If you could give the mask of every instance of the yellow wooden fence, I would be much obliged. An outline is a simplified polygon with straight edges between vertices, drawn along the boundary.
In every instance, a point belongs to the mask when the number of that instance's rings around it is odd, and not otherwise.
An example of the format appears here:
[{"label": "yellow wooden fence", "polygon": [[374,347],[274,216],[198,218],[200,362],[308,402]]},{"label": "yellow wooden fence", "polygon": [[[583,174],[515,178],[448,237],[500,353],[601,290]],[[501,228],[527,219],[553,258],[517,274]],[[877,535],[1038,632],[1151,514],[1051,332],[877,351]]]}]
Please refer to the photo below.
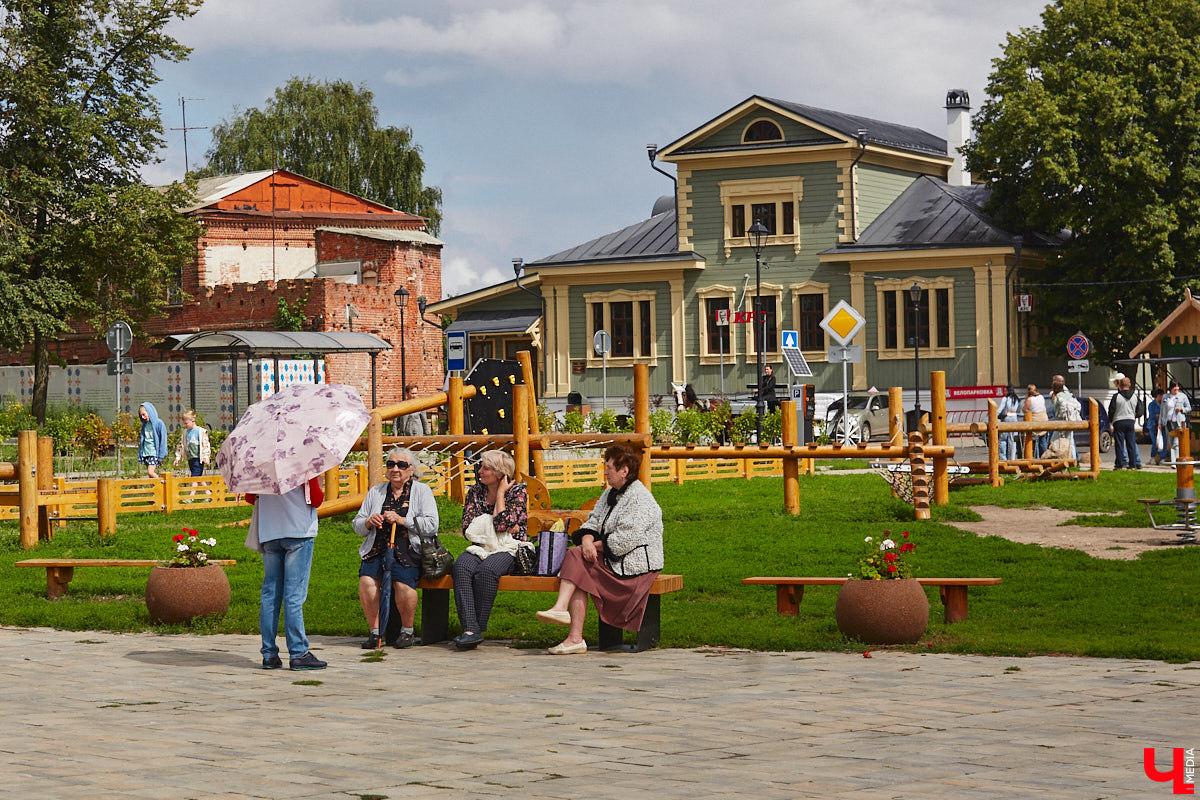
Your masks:
[{"label": "yellow wooden fence", "polygon": [[[165,474],[155,481],[145,477],[115,480],[118,514],[161,511],[167,513],[186,509],[196,504],[208,507],[226,507],[243,505],[241,497],[226,490],[224,479],[218,473],[196,477]],[[758,458],[696,458],[692,459],[654,459],[651,466],[652,483],[671,482],[678,484],[701,480],[782,476],[782,459]],[[53,490],[71,499],[50,508],[53,519],[83,519],[97,517],[97,480],[70,480],[55,476]],[[597,459],[545,461],[545,483],[548,488],[599,487],[604,485],[603,464]],[[338,472],[340,497],[363,493],[369,487],[367,465],[360,463],[342,467]],[[425,468],[422,480],[431,487],[435,495],[448,495],[450,482],[449,460]],[[0,520],[18,519],[19,510],[15,507],[0,507]],[[466,479],[468,486],[474,482],[474,470],[467,470]]]}]

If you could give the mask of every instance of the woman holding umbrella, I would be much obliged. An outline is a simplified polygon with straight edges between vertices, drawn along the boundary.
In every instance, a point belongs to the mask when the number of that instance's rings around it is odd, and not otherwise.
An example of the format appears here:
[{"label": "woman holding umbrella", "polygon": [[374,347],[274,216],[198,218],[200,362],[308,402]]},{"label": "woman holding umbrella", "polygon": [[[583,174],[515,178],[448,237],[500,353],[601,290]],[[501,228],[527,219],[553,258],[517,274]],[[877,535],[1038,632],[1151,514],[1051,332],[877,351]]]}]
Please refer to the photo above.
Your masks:
[{"label": "woman holding umbrella", "polygon": [[418,598],[416,588],[420,575],[420,540],[435,535],[439,525],[438,509],[431,489],[419,481],[419,464],[411,450],[393,447],[385,461],[387,481],[370,488],[353,522],[354,531],[365,540],[360,547],[359,597],[370,631],[362,649],[378,649],[386,632],[392,593],[401,619],[401,631],[393,646],[402,649],[413,646],[415,615]]}]

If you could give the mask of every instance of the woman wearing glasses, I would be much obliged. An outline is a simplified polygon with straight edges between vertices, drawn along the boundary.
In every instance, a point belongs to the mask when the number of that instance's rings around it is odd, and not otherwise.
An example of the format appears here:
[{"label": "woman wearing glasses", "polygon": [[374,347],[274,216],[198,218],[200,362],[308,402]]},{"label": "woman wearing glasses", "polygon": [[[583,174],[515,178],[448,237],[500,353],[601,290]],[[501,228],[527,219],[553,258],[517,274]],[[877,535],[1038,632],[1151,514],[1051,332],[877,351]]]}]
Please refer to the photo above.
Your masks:
[{"label": "woman wearing glasses", "polygon": [[[524,483],[514,482],[515,462],[510,454],[500,451],[486,451],[481,458],[477,482],[469,491],[464,503],[462,525],[465,533],[479,515],[490,514],[495,534],[507,533],[511,540],[527,541],[527,491]],[[462,650],[473,649],[482,641],[498,588],[499,578],[510,571],[515,562],[515,554],[500,548],[481,557],[473,552],[473,546],[456,559],[453,569],[455,606],[464,632],[454,640],[456,648]]]},{"label": "woman wearing glasses", "polygon": [[414,642],[415,613],[418,600],[416,587],[420,576],[420,540],[436,535],[439,524],[438,509],[431,489],[418,480],[420,466],[412,452],[402,448],[392,448],[385,462],[387,481],[370,488],[353,522],[354,531],[364,540],[360,547],[359,597],[370,631],[362,649],[379,649],[381,638],[379,623],[381,582],[390,576],[384,576],[384,552],[393,536],[395,561],[390,577],[395,605],[401,621],[401,632],[392,644],[399,649],[411,647]]}]

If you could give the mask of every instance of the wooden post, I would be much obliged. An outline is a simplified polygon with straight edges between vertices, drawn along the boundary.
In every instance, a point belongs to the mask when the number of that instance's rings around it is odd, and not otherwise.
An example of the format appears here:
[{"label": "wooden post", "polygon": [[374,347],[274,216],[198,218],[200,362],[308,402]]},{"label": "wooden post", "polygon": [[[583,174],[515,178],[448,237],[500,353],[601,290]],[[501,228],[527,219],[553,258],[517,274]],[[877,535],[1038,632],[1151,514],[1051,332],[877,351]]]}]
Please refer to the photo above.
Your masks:
[{"label": "wooden post", "polygon": [[[936,446],[944,446],[948,444],[946,425],[946,384],[944,371],[931,371],[930,377],[932,416],[932,443]],[[936,455],[933,459],[933,481],[934,485],[933,504],[942,505],[949,503],[949,485],[947,465],[947,457]]]},{"label": "wooden post", "polygon": [[[530,351],[523,350],[516,353],[522,369],[522,376],[525,384],[528,389],[528,403],[529,433],[534,436],[540,434],[540,421],[537,410],[538,400],[532,367],[532,357]],[[534,475],[545,483],[544,466],[544,452],[539,448],[533,452],[533,463]],[[523,471],[525,467],[518,462]]]},{"label": "wooden post", "polygon": [[326,501],[337,500],[340,496],[340,466],[335,466],[324,472],[324,497]]},{"label": "wooden post", "polygon": [[1091,476],[1094,480],[1099,478],[1100,470],[1099,427],[1099,411],[1098,402],[1093,398],[1089,398],[1089,455],[1091,462]]},{"label": "wooden post", "polygon": [[[1035,434],[1032,430],[1025,433],[1025,438],[1023,452],[1025,460],[1033,460],[1033,441]],[[1027,422],[1032,421],[1032,411],[1026,411],[1023,416],[1023,421]]]},{"label": "wooden post", "polygon": [[1003,480],[999,473],[999,462],[998,449],[999,445],[998,418],[998,409],[996,403],[993,399],[987,399],[987,436],[989,455],[989,484],[993,487],[1003,486]]},{"label": "wooden post", "polygon": [[530,416],[528,399],[529,389],[527,385],[513,385],[513,412],[512,423],[514,439],[514,449],[513,456],[519,473],[525,473],[529,468],[530,444]]},{"label": "wooden post", "polygon": [[[796,515],[800,514],[799,473],[798,458],[786,457],[782,460],[784,483],[784,501],[785,509],[789,514]],[[780,402],[780,407],[782,411],[782,444],[786,446],[798,444],[798,428],[796,414],[796,403],[793,399]]]},{"label": "wooden post", "polygon": [[[454,375],[449,378],[449,388],[447,405],[448,427],[448,434],[461,436],[464,432],[463,384],[461,376]],[[456,451],[450,458],[450,497],[457,503],[464,503],[466,494],[466,484],[464,472],[464,460],[460,453]]]},{"label": "wooden post", "polygon": [[[1194,499],[1194,467],[1190,464],[1176,466],[1177,476],[1177,489],[1189,490],[1188,494]],[[1171,432],[1178,434],[1180,440],[1179,455],[1179,461],[1189,463],[1192,459],[1190,445],[1190,424],[1186,423],[1177,431]]]},{"label": "wooden post", "polygon": [[[648,365],[644,364],[635,364],[633,372],[634,376],[635,422],[635,433],[648,434],[650,430],[649,423],[649,388]],[[651,461],[648,448],[640,448],[641,464],[638,478],[647,488],[651,488]]]},{"label": "wooden post", "polygon": [[909,433],[909,457],[915,520],[930,519],[929,489],[922,438],[918,432]]},{"label": "wooden post", "polygon": [[162,482],[164,494],[163,511],[169,514],[179,509],[179,479],[172,473],[165,473],[162,477]]},{"label": "wooden post", "polygon": [[[48,492],[54,489],[53,459],[54,447],[53,437],[39,436],[37,440],[37,464],[35,477],[38,490]],[[57,512],[58,506],[51,507],[39,504],[37,512],[38,539],[49,541],[53,539],[53,529],[52,512]]]},{"label": "wooden post", "polygon": [[99,535],[105,537],[116,532],[116,513],[117,497],[116,480],[112,478],[100,478],[97,482],[97,508]]},{"label": "wooden post", "polygon": [[378,409],[372,409],[370,413],[370,421],[368,425],[367,467],[369,485],[374,486],[384,481],[385,475],[383,463],[383,428],[382,417]]},{"label": "wooden post", "polygon": [[37,446],[37,430],[23,430],[18,432],[18,454],[19,528],[20,544],[23,549],[30,549],[37,545],[38,538],[37,508],[38,492],[36,476]]}]

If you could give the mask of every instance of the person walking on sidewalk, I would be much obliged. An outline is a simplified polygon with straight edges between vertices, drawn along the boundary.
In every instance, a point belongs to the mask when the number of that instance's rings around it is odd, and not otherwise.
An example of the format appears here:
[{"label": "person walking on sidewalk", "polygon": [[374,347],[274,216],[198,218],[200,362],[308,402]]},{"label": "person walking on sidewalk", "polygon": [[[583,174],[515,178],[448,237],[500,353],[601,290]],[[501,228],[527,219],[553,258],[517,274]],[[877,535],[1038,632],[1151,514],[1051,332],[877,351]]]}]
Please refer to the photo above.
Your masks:
[{"label": "person walking on sidewalk", "polygon": [[1141,469],[1142,466],[1136,440],[1136,414],[1137,402],[1129,378],[1120,374],[1118,382],[1118,390],[1110,400],[1108,412],[1113,431],[1115,459],[1114,469]]},{"label": "person walking on sidewalk", "polygon": [[[1191,409],[1190,399],[1187,394],[1183,393],[1178,382],[1174,380],[1170,383],[1168,393],[1164,395],[1160,412],[1160,425],[1165,422],[1166,428],[1165,437],[1172,431],[1178,430],[1188,423],[1188,419]],[[1179,438],[1175,436],[1170,436],[1171,463],[1178,461],[1179,453]]]},{"label": "person walking on sidewalk", "polygon": [[1161,439],[1162,433],[1159,423],[1160,418],[1161,402],[1164,393],[1161,388],[1154,388],[1152,398],[1147,409],[1146,429],[1150,436],[1151,446],[1149,457],[1157,464],[1162,464],[1162,454],[1165,449],[1164,443]]}]

